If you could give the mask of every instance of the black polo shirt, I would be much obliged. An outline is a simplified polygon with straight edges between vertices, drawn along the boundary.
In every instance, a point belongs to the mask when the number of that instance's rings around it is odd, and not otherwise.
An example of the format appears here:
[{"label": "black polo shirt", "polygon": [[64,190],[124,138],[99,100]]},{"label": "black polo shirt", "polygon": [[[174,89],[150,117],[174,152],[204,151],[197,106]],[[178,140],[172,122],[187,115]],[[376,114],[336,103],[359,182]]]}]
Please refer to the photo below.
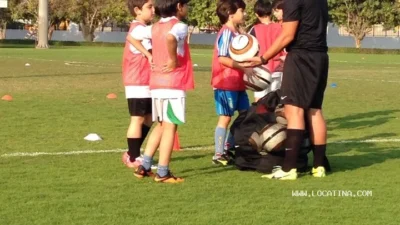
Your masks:
[{"label": "black polo shirt", "polygon": [[328,50],[327,43],[327,34],[328,12],[328,7],[327,0],[284,0],[283,7],[283,22],[299,21],[299,23],[296,34],[294,39],[287,48],[287,51],[290,51],[294,49],[302,49],[310,51],[325,52]]}]

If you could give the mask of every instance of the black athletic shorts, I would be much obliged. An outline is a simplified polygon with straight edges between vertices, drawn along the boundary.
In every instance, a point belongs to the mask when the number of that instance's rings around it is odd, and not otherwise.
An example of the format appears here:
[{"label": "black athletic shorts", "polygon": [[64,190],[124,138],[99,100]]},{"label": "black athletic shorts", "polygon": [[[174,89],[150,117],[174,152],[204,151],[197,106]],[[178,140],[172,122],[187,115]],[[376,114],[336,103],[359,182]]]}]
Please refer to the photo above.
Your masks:
[{"label": "black athletic shorts", "polygon": [[281,88],[281,103],[292,105],[306,109],[321,109],[323,102],[324,94],[327,84],[329,62],[329,58],[327,52],[314,52],[303,50],[291,50],[286,58],[283,71],[283,76]]},{"label": "black athletic shorts", "polygon": [[129,112],[131,116],[144,116],[152,113],[152,99],[150,98],[129,98],[127,99],[128,103]]}]

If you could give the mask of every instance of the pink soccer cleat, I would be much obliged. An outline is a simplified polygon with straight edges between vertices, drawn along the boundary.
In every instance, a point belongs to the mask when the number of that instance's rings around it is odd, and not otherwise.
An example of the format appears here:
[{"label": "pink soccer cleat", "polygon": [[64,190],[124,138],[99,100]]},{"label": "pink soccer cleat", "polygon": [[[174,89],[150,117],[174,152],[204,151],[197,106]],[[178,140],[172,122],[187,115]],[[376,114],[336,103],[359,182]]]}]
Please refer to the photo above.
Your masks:
[{"label": "pink soccer cleat", "polygon": [[142,163],[141,159],[140,161],[139,159],[138,161],[139,157],[134,161],[132,162],[130,161],[130,157],[128,153],[126,152],[124,152],[122,156],[122,162],[129,168],[135,168],[135,169],[139,167]]}]

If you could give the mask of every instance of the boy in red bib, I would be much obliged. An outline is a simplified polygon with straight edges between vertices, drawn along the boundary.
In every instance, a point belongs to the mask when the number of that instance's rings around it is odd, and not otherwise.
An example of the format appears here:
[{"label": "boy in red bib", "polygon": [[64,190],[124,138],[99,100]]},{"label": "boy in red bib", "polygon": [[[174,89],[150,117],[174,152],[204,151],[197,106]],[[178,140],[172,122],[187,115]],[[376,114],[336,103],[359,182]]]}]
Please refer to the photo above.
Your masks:
[{"label": "boy in red bib", "polygon": [[148,133],[152,124],[151,115],[152,115],[150,89],[149,88],[150,73],[151,49],[151,41],[149,38],[150,29],[146,25],[153,19],[154,11],[153,0],[128,0],[128,7],[131,14],[136,17],[131,23],[124,50],[123,57],[123,68],[122,76],[131,119],[127,134],[128,152],[123,153],[122,160],[125,165],[130,168],[138,168],[141,163],[140,148]]},{"label": "boy in red bib", "polygon": [[[250,29],[249,33],[257,38],[260,46],[259,55],[260,55],[268,49],[281,32],[281,23],[273,23],[271,19],[272,9],[272,5],[269,1],[263,0],[258,0],[255,4],[254,11],[259,21],[259,23],[254,26]],[[268,89],[258,92],[254,92],[255,102],[256,102],[270,92],[274,91],[280,87],[282,76],[282,72],[275,72],[281,62],[280,58],[287,54],[283,51],[282,51],[269,61],[267,65],[263,65],[272,73],[272,81],[270,86]]]},{"label": "boy in red bib", "polygon": [[[220,0],[217,4],[217,15],[220,21],[223,25],[217,36],[213,55],[212,68],[212,79],[211,83],[214,90],[214,98],[216,105],[216,110],[219,117],[215,133],[215,153],[212,160],[214,164],[228,165],[229,159],[224,152],[225,143],[232,144],[231,137],[227,129],[235,111],[247,110],[250,105],[243,79],[244,72],[248,73],[252,73],[252,69],[242,67],[230,58],[228,50],[232,39],[239,34],[238,26],[244,23],[244,11],[246,6],[243,0]],[[225,140],[228,135],[228,141]]]},{"label": "boy in red bib", "polygon": [[277,20],[277,21],[281,26],[283,22],[283,2],[284,4],[283,0],[274,0],[274,2],[272,4],[273,8],[273,12],[274,16]]},{"label": "boy in red bib", "polygon": [[188,12],[187,4],[189,0],[161,0],[156,2],[156,13],[161,17],[160,21],[152,26],[153,63],[154,67],[151,73],[150,82],[150,87],[152,100],[153,120],[159,122],[152,132],[145,150],[143,159],[143,163],[135,172],[135,177],[142,178],[148,176],[152,176],[151,169],[152,159],[158,146],[160,150],[158,168],[157,173],[154,179],[156,182],[167,183],[180,183],[185,179],[173,176],[169,169],[169,164],[172,152],[175,133],[178,125],[185,123],[185,103],[186,91],[194,88],[193,71],[189,48],[187,41],[188,29],[187,25],[179,21],[186,17]]}]

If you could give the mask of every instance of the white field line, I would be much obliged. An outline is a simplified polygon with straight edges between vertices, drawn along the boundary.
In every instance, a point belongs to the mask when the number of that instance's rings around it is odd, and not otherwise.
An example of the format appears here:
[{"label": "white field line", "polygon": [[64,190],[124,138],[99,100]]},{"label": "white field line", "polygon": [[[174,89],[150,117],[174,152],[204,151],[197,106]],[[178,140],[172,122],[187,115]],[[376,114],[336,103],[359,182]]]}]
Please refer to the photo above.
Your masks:
[{"label": "white field line", "polygon": [[115,64],[105,63],[87,62],[79,61],[61,60],[44,59],[38,58],[32,58],[8,56],[0,56],[0,57],[5,58],[14,59],[31,60],[35,61],[54,62],[60,62],[65,64],[65,65],[84,66],[103,66],[101,67],[109,66],[113,67],[113,66],[117,67],[120,65]]},{"label": "white field line", "polygon": [[[111,149],[109,150],[87,150],[77,151],[57,152],[19,152],[4,154],[0,156],[1,157],[5,158],[14,157],[34,157],[47,155],[51,155],[55,156],[60,155],[73,155],[90,154],[111,153],[118,153],[126,151],[126,149]],[[190,147],[181,149],[182,151],[193,150],[205,150],[212,149],[212,146],[205,146],[201,147]]]},{"label": "white field line", "polygon": [[335,144],[350,143],[395,143],[400,142],[400,139],[366,139],[364,140],[347,140],[331,142],[331,143]]},{"label": "white field line", "polygon": [[351,80],[358,81],[376,82],[393,83],[400,83],[400,80],[390,80],[374,79],[367,79],[353,78],[349,77],[333,76],[328,76],[328,78],[333,79]]},{"label": "white field line", "polygon": [[[108,150],[85,150],[79,151],[57,152],[19,152],[4,154],[0,156],[0,157],[4,158],[17,157],[35,157],[48,155],[52,156],[63,155],[73,155],[90,154],[113,153],[120,153],[126,151],[126,149],[112,149]],[[400,139],[366,139],[364,140],[348,140],[329,142],[331,144],[336,144],[357,143],[396,143],[400,142]],[[200,147],[195,147],[183,148],[182,151],[193,150],[209,150],[213,149],[213,146],[204,146]]]},{"label": "white field line", "polygon": [[330,62],[341,63],[347,63],[364,64],[371,64],[388,65],[400,65],[400,63],[398,62],[378,62],[362,61],[354,61],[338,60],[330,60]]}]

